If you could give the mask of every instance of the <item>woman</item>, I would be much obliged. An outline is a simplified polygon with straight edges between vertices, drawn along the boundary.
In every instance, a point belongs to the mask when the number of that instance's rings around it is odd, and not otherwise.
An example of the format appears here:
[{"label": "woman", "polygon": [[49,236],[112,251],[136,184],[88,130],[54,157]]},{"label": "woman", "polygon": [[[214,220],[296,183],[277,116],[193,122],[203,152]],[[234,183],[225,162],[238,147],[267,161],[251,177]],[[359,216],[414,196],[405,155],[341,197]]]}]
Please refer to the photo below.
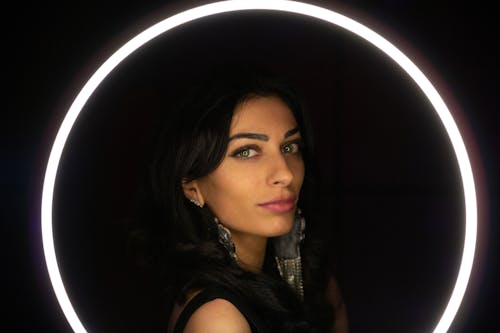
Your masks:
[{"label": "woman", "polygon": [[152,182],[159,217],[152,219],[155,223],[150,237],[158,245],[153,252],[159,254],[157,261],[163,264],[168,294],[171,300],[168,332],[347,332],[347,327],[340,295],[328,267],[327,256],[321,245],[321,222],[325,222],[317,206],[319,198],[314,198],[311,157],[311,138],[298,98],[286,83],[262,71],[233,68],[213,73],[172,115],[159,140],[158,155],[154,163]]}]

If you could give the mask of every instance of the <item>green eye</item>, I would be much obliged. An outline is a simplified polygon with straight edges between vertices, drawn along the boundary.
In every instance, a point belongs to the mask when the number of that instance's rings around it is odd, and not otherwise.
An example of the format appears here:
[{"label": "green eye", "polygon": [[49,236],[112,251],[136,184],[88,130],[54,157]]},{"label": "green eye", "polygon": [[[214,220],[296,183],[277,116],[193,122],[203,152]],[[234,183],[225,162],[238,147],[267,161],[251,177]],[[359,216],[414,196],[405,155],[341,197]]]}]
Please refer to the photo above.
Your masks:
[{"label": "green eye", "polygon": [[233,156],[236,157],[244,159],[250,158],[256,155],[257,155],[257,153],[255,149],[251,148],[242,148],[234,153]]},{"label": "green eye", "polygon": [[284,146],[283,145],[282,152],[285,153],[289,154],[291,153],[295,153],[299,152],[299,147],[298,143],[294,143],[296,142],[288,144]]},{"label": "green eye", "polygon": [[240,152],[239,153],[238,155],[241,157],[249,157],[250,155],[250,153],[249,149],[246,149]]}]

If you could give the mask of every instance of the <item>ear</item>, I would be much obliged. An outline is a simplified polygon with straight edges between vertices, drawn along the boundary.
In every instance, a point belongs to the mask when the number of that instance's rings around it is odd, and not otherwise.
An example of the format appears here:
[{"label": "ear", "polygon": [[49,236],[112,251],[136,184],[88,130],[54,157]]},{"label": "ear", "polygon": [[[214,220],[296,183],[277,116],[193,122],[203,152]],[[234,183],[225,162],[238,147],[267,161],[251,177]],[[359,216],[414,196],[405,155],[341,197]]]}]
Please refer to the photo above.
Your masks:
[{"label": "ear", "polygon": [[187,181],[183,180],[182,182],[182,186],[184,194],[188,200],[195,201],[199,203],[202,208],[205,204],[203,196],[200,190],[199,184],[198,184],[197,180]]}]

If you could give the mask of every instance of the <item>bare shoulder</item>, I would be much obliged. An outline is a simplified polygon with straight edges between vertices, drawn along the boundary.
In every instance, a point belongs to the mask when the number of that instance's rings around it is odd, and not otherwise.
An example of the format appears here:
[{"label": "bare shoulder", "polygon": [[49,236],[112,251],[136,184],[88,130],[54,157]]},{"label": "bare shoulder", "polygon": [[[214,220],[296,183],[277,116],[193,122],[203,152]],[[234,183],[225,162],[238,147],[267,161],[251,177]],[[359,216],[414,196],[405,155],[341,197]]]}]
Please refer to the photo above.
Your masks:
[{"label": "bare shoulder", "polygon": [[230,302],[224,299],[214,299],[198,308],[192,315],[188,321],[183,333],[210,333],[214,332],[221,333],[251,333],[250,325],[241,312]]},{"label": "bare shoulder", "polygon": [[330,275],[327,287],[326,294],[327,300],[333,305],[335,313],[333,326],[331,332],[336,333],[349,333],[348,320],[346,307],[342,297],[341,291],[338,283],[334,276]]}]

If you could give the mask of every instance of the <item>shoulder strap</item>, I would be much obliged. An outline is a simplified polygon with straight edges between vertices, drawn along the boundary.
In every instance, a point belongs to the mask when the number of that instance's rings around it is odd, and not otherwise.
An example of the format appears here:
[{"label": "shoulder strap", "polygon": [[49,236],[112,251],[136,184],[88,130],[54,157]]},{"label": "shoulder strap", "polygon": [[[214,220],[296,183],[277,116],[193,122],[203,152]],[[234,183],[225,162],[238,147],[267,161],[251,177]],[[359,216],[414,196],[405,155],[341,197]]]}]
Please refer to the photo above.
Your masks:
[{"label": "shoulder strap", "polygon": [[265,326],[263,324],[250,308],[235,295],[231,292],[225,289],[219,288],[206,288],[193,297],[184,308],[178,318],[174,328],[173,333],[182,333],[191,315],[200,307],[204,304],[215,299],[224,299],[232,303],[244,315],[248,322],[253,333],[258,333],[266,332]]}]

